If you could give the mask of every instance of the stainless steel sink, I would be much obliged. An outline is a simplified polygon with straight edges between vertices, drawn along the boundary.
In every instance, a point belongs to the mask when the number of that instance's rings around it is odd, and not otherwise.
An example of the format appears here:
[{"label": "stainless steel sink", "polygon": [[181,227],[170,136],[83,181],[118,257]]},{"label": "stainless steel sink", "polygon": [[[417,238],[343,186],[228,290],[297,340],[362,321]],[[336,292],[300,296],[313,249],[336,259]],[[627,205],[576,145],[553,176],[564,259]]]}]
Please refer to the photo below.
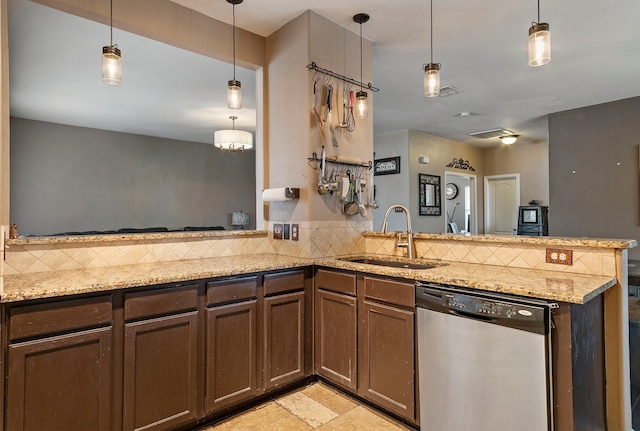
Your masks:
[{"label": "stainless steel sink", "polygon": [[430,269],[435,268],[442,265],[433,264],[404,261],[389,260],[374,258],[346,257],[344,258],[339,258],[339,260],[347,261],[355,263],[359,263],[371,265],[384,266],[397,268],[416,269]]}]

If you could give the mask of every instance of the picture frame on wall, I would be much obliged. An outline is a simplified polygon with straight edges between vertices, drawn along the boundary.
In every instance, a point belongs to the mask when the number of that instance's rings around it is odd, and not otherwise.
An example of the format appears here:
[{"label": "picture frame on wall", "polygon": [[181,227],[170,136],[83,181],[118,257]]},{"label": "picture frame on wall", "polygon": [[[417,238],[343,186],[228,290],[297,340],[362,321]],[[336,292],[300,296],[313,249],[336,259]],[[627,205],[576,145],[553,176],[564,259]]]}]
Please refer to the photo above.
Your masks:
[{"label": "picture frame on wall", "polygon": [[400,174],[400,156],[378,159],[374,160],[374,175],[379,175]]},{"label": "picture frame on wall", "polygon": [[440,185],[440,176],[424,174],[419,174],[419,215],[424,216],[441,216],[441,201],[440,196],[441,192]]}]

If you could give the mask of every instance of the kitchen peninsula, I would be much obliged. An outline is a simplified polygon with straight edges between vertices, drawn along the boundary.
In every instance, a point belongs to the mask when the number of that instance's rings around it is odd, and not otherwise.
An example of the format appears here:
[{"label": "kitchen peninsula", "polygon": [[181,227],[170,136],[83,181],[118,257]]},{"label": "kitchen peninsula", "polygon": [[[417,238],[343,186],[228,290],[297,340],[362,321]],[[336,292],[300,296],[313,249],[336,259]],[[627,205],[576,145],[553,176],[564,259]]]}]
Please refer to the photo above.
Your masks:
[{"label": "kitchen peninsula", "polygon": [[[277,388],[301,382],[318,371],[312,355],[313,325],[313,268],[364,275],[377,280],[426,281],[528,297],[552,300],[575,306],[602,302],[606,377],[606,418],[609,429],[626,429],[619,425],[628,413],[628,362],[623,341],[626,333],[626,271],[627,249],[637,246],[635,241],[573,238],[469,236],[432,234],[415,234],[418,261],[437,263],[435,268],[423,270],[368,265],[327,256],[314,256],[302,249],[312,233],[302,229],[299,253],[284,254],[276,252],[279,241],[272,239],[267,231],[184,233],[171,233],[172,238],[162,238],[161,234],[124,236],[117,239],[117,249],[127,250],[130,256],[155,255],[158,261],[131,265],[118,264],[50,271],[28,271],[55,260],[57,265],[74,262],[81,250],[95,256],[88,267],[102,261],[115,261],[113,243],[105,237],[83,238],[31,238],[7,240],[7,269],[28,268],[22,273],[4,273],[2,300],[9,332],[9,344],[2,347],[9,356],[7,373],[12,374],[12,351],[19,345],[33,343],[35,335],[21,334],[11,322],[30,315],[19,310],[39,313],[53,304],[72,303],[85,310],[101,311],[103,316],[96,326],[101,329],[108,322],[113,331],[113,361],[122,361],[121,331],[161,317],[138,321],[127,301],[144,308],[147,300],[157,305],[154,295],[169,295],[177,303],[190,305],[160,312],[159,316],[190,316],[188,328],[198,334],[207,334],[216,327],[214,318],[198,317],[206,310],[220,310],[216,304],[253,304],[263,320],[267,312],[263,305],[279,299],[287,306],[285,315],[305,323],[290,334],[298,337],[294,378],[269,386],[269,367],[259,373],[261,381],[248,393],[267,395]],[[374,256],[403,260],[401,252],[396,254],[396,235],[365,232],[361,236],[360,246],[345,251],[343,255]],[[545,263],[546,248],[567,249],[573,251],[573,266]],[[216,408],[204,409],[196,399],[190,412],[182,420],[188,423],[211,417]],[[110,417],[118,423],[129,416],[118,408],[119,403],[115,398]],[[556,429],[577,430],[579,426],[570,413]],[[164,250],[186,248],[182,258],[159,252],[157,246]],[[244,405],[253,396],[246,396],[236,403],[222,404],[228,408]],[[77,328],[62,328],[65,336],[78,332]],[[14,397],[15,384],[10,384],[6,398]],[[216,299],[216,292],[228,292],[228,299]],[[259,355],[263,368],[268,352]],[[195,252],[206,243],[208,252]],[[263,333],[264,340],[272,340],[273,334]],[[88,301],[90,305],[73,303],[75,300]],[[198,377],[200,372],[190,368]]]}]

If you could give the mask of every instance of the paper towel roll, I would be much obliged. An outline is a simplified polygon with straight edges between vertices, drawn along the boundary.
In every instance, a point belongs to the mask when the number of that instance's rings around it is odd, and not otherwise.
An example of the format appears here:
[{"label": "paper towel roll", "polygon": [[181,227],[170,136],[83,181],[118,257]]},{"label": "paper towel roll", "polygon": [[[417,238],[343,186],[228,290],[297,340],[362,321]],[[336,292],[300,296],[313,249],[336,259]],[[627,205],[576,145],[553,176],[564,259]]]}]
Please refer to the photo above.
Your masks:
[{"label": "paper towel roll", "polygon": [[267,189],[263,190],[262,195],[262,199],[265,201],[287,201],[299,197],[299,189],[283,187],[284,188],[275,188]]}]

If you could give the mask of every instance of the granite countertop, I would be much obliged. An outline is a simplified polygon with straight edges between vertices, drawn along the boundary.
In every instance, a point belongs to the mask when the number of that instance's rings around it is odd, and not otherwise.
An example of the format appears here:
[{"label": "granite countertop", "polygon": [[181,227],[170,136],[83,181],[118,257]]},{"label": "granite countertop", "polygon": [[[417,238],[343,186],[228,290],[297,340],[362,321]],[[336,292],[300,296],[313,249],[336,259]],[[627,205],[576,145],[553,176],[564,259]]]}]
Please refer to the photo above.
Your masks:
[{"label": "granite countertop", "polygon": [[[434,264],[436,268],[426,269],[407,269],[374,265],[352,262],[338,258],[327,258],[325,259],[316,259],[314,263],[321,266],[365,272],[378,275],[405,278],[413,280],[453,285],[487,291],[504,293],[534,298],[580,304],[584,304],[617,283],[616,277],[568,273],[552,271],[452,262],[440,262],[414,258],[411,262],[419,263]],[[360,258],[369,258],[402,261],[407,259],[375,255],[348,256],[349,259]]]},{"label": "granite countertop", "polygon": [[[114,290],[125,288],[268,271],[308,266],[313,264],[333,268],[365,272],[377,275],[455,285],[481,290],[580,304],[585,303],[618,282],[615,277],[563,273],[559,272],[451,262],[436,262],[414,259],[413,262],[435,263],[437,267],[430,269],[408,269],[365,264],[332,258],[312,259],[270,254],[256,254],[203,259],[74,270],[8,275],[4,276],[4,292],[0,298],[0,302],[13,302],[26,300]],[[362,255],[356,257],[368,257],[398,260],[403,259],[376,255]]]},{"label": "granite countertop", "polygon": [[126,288],[184,281],[237,275],[312,265],[314,260],[271,254],[255,254],[235,256],[130,265],[104,267],[87,269],[29,273],[4,276],[4,292],[0,298],[0,302],[8,302],[114,290]]}]

